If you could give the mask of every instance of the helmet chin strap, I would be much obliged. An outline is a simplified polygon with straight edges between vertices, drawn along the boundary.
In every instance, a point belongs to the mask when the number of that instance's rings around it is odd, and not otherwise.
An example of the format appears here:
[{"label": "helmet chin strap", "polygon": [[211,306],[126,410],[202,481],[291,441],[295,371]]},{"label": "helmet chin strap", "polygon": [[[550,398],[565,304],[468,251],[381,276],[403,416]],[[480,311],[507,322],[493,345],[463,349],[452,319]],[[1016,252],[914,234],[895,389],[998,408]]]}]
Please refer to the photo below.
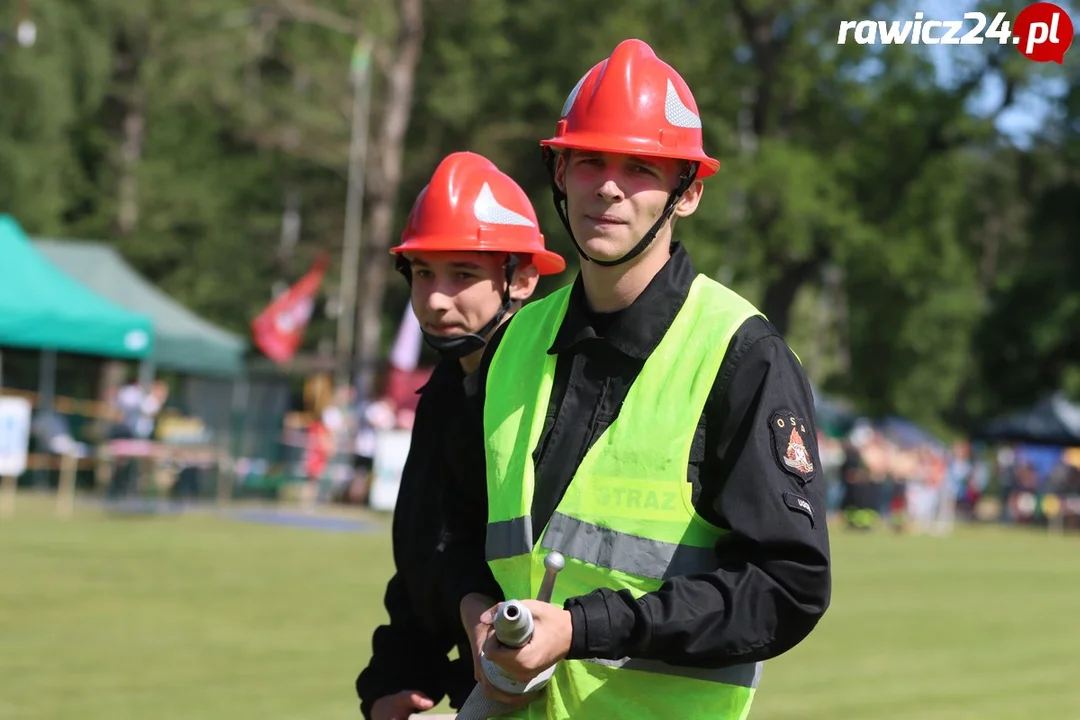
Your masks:
[{"label": "helmet chin strap", "polygon": [[[444,358],[458,360],[484,348],[491,333],[511,310],[513,301],[510,296],[510,286],[519,262],[517,255],[510,254],[505,264],[506,287],[502,296],[502,305],[492,318],[484,326],[474,333],[454,336],[440,336],[431,334],[421,329],[422,335],[426,343]],[[404,276],[411,288],[412,282],[410,263],[400,254],[396,259],[395,268]]]},{"label": "helmet chin strap", "polygon": [[624,264],[635,258],[650,246],[659,230],[670,217],[678,201],[689,188],[696,176],[699,165],[695,162],[690,162],[685,170],[680,175],[677,187],[670,193],[666,204],[659,217],[649,230],[629,252],[616,260],[600,260],[587,255],[575,237],[568,218],[567,207],[567,196],[558,185],[555,178],[557,155],[550,147],[543,147],[544,162],[549,174],[553,193],[553,201],[558,214],[580,256],[586,261],[605,267],[612,267]]}]

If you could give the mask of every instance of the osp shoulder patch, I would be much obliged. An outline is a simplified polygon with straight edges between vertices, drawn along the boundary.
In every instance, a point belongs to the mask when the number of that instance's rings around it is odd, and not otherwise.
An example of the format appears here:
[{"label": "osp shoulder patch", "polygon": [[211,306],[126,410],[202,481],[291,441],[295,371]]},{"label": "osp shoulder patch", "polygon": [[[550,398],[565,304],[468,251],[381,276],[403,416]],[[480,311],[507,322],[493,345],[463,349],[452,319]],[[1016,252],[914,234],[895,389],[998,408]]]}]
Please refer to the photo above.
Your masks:
[{"label": "osp shoulder patch", "polygon": [[803,514],[809,518],[812,529],[815,525],[815,520],[813,508],[810,502],[806,499],[798,495],[788,492],[783,492],[783,498],[785,503],[788,508],[795,512]]},{"label": "osp shoulder patch", "polygon": [[769,428],[772,436],[775,459],[782,470],[792,475],[802,484],[810,482],[816,475],[816,469],[813,458],[804,440],[808,432],[805,421],[788,410],[779,410],[770,417]]}]

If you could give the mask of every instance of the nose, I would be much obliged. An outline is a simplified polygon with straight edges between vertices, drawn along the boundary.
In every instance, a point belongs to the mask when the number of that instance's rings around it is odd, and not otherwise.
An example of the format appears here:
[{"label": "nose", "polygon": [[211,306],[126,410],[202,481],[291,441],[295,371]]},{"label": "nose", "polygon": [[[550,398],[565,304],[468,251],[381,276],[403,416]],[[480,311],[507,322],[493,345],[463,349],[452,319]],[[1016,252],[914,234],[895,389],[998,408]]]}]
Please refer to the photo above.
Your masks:
[{"label": "nose", "polygon": [[452,306],[452,302],[449,295],[439,290],[435,290],[429,297],[429,307],[434,311],[442,313],[448,311]]},{"label": "nose", "polygon": [[437,314],[443,314],[452,308],[452,299],[450,295],[442,289],[438,283],[435,283],[428,291],[425,296],[421,298],[422,302],[420,304],[431,312]]},{"label": "nose", "polygon": [[596,192],[597,196],[608,203],[615,203],[622,200],[624,196],[613,169],[608,167],[604,175],[601,179],[601,183]]}]

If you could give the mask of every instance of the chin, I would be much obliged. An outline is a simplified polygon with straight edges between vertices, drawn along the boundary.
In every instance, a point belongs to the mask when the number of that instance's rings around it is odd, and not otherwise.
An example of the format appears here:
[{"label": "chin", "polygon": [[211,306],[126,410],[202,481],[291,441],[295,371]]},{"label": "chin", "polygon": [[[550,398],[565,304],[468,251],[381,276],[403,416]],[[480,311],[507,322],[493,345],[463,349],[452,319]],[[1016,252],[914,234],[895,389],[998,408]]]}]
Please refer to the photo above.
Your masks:
[{"label": "chin", "polygon": [[625,237],[625,233],[620,233],[618,237],[605,234],[597,235],[591,233],[589,234],[576,235],[578,242],[586,254],[593,258],[606,261],[621,258],[633,248],[637,241]]}]

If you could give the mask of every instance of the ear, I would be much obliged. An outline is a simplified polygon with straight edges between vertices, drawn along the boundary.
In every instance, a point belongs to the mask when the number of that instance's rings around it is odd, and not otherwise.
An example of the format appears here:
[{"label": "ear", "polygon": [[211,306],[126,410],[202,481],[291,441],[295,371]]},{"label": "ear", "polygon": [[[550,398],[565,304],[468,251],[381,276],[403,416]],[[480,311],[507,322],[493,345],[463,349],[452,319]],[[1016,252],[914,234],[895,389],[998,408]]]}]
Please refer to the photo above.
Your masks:
[{"label": "ear", "polygon": [[567,163],[569,151],[558,152],[555,168],[554,181],[559,188],[565,195],[566,189],[566,184],[565,180],[566,176]]},{"label": "ear", "polygon": [[692,215],[696,210],[700,202],[703,191],[703,182],[699,179],[695,179],[676,204],[674,210],[674,215],[680,217],[686,217]]},{"label": "ear", "polygon": [[523,302],[529,298],[534,292],[538,284],[539,274],[537,267],[533,264],[524,264],[515,270],[510,287],[510,296],[513,301],[519,302]]}]

